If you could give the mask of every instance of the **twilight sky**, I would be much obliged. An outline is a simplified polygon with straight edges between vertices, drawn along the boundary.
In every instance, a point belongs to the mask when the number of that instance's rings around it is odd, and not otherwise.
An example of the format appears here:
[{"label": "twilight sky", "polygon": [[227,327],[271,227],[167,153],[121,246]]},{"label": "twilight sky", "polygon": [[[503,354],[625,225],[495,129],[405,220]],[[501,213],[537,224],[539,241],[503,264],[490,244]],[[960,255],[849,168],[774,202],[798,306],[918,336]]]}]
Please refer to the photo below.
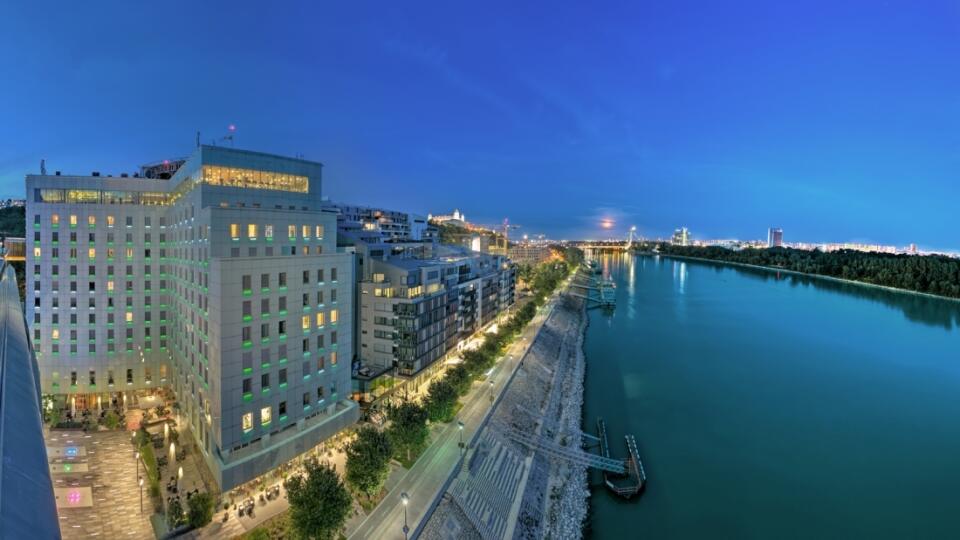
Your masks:
[{"label": "twilight sky", "polygon": [[607,237],[599,227],[601,217],[615,218],[618,235],[635,223],[643,235],[659,237],[684,224],[699,238],[764,238],[767,226],[781,226],[788,241],[868,241],[960,249],[960,4],[955,1],[876,0],[697,2],[433,2],[50,2],[5,2],[0,8],[0,197],[23,197],[23,174],[38,171],[40,158],[64,173],[131,173],[139,164],[190,153],[197,129],[206,143],[225,134],[228,123],[237,125],[237,147],[293,155],[299,153],[326,164],[324,192],[334,200],[440,214],[458,206],[473,221],[493,224],[508,216],[524,233],[566,237]]}]

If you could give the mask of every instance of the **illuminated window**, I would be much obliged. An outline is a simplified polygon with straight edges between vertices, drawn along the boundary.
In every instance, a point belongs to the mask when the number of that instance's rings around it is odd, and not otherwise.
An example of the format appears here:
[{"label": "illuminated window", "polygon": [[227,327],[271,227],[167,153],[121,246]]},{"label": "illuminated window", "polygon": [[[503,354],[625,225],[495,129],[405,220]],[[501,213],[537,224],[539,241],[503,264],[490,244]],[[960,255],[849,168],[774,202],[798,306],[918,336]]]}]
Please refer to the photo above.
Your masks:
[{"label": "illuminated window", "polygon": [[96,252],[95,248],[89,248],[88,251],[88,258],[93,259],[96,257]]},{"label": "illuminated window", "polygon": [[107,281],[107,290],[111,292],[114,291],[114,281],[110,280],[111,281]]},{"label": "illuminated window", "polygon": [[265,238],[272,239],[273,237],[273,225],[265,225],[264,234],[265,234]]},{"label": "illuminated window", "polygon": [[316,323],[318,327],[322,327],[325,323],[325,316],[323,312],[318,312],[316,315]]},{"label": "illuminated window", "polygon": [[75,215],[70,215],[69,220],[69,224],[72,226],[76,226],[77,224],[77,216]]},{"label": "illuminated window", "polygon": [[125,319],[127,323],[129,323],[133,322],[133,313],[131,312],[127,312],[125,315]]},{"label": "illuminated window", "polygon": [[108,227],[113,227],[115,223],[115,221],[114,216],[110,215],[109,214],[106,218]]},{"label": "illuminated window", "polygon": [[302,236],[304,239],[309,238],[310,234],[310,229],[309,225],[303,225],[301,229],[302,229]]},{"label": "illuminated window", "polygon": [[256,239],[258,235],[258,228],[257,224],[248,224],[247,229],[247,234],[248,238],[252,239]]},{"label": "illuminated window", "polygon": [[268,425],[271,421],[271,407],[263,407],[260,412],[261,425]]},{"label": "illuminated window", "polygon": [[59,215],[57,214],[52,214],[51,217],[51,224],[55,226],[59,224]]},{"label": "illuminated window", "polygon": [[202,168],[203,183],[214,185],[255,189],[277,190],[304,193],[308,192],[309,181],[306,176],[294,175],[267,171],[207,165]]},{"label": "illuminated window", "polygon": [[316,225],[315,230],[315,234],[316,238],[320,239],[323,238],[324,233],[324,229],[323,225]]},{"label": "illuminated window", "polygon": [[338,352],[334,351],[330,353],[330,364],[333,366],[337,364],[337,353]]},{"label": "illuminated window", "polygon": [[288,228],[288,237],[292,239],[296,237],[296,226],[294,225],[289,225]]},{"label": "illuminated window", "polygon": [[67,190],[66,202],[71,203],[87,203],[96,204],[100,203],[100,190]]},{"label": "illuminated window", "polygon": [[34,257],[37,258],[41,257],[41,248],[39,247],[34,247],[33,252]]},{"label": "illuminated window", "polygon": [[56,328],[52,330],[51,335],[52,339],[54,340],[58,340],[59,338],[59,329],[56,329]]},{"label": "illuminated window", "polygon": [[130,259],[131,257],[132,259],[134,251],[133,248],[126,248],[126,258]]},{"label": "illuminated window", "polygon": [[330,312],[330,320],[331,324],[334,324],[338,322],[338,310],[333,308]]},{"label": "illuminated window", "polygon": [[302,317],[302,329],[306,330],[310,328],[310,316],[306,315]]},{"label": "illuminated window", "polygon": [[93,226],[96,224],[96,217],[91,215],[92,216],[88,216],[88,225]]},{"label": "illuminated window", "polygon": [[234,239],[239,238],[239,225],[234,223],[230,225],[230,236]]},{"label": "illuminated window", "polygon": [[247,432],[253,429],[253,418],[252,413],[246,413],[242,415],[242,427],[243,431]]}]

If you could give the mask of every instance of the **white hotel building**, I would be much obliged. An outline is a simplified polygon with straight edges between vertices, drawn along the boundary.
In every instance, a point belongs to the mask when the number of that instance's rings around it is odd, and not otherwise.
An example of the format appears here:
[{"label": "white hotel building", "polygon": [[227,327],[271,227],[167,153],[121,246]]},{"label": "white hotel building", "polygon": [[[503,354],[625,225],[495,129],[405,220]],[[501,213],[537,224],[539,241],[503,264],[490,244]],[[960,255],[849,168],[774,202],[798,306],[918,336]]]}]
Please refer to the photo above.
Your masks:
[{"label": "white hotel building", "polygon": [[[222,489],[232,488],[301,454],[359,418],[358,406],[350,400],[355,263],[353,254],[337,246],[337,214],[322,207],[320,163],[221,147],[201,146],[184,163],[166,167],[168,178],[32,175],[26,177],[27,201],[26,314],[40,367],[42,393],[56,395],[81,410],[163,387],[174,389],[185,420]],[[147,177],[160,169],[143,169]]]}]

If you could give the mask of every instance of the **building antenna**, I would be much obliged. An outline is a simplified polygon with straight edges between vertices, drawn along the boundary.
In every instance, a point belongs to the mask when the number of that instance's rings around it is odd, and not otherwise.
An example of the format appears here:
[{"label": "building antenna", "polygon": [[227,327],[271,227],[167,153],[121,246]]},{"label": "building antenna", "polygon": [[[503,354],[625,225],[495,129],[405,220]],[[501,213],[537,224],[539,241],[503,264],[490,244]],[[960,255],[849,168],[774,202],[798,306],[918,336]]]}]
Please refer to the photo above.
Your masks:
[{"label": "building antenna", "polygon": [[199,148],[200,146],[200,142],[201,132],[198,130],[196,133],[196,147]]},{"label": "building antenna", "polygon": [[45,175],[47,174],[45,164],[45,159],[41,159],[40,166],[40,171],[41,175]]}]

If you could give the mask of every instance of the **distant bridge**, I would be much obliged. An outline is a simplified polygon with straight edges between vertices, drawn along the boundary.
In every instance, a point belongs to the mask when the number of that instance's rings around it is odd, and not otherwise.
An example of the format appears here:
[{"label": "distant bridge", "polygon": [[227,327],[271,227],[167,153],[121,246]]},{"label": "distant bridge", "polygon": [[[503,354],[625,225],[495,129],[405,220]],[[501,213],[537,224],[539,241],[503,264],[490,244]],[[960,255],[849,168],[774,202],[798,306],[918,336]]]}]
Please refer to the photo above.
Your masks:
[{"label": "distant bridge", "polygon": [[592,241],[578,242],[573,242],[572,245],[585,250],[600,251],[626,251],[630,250],[635,242],[639,240],[636,234],[636,227],[632,226],[625,241],[624,240]]}]

